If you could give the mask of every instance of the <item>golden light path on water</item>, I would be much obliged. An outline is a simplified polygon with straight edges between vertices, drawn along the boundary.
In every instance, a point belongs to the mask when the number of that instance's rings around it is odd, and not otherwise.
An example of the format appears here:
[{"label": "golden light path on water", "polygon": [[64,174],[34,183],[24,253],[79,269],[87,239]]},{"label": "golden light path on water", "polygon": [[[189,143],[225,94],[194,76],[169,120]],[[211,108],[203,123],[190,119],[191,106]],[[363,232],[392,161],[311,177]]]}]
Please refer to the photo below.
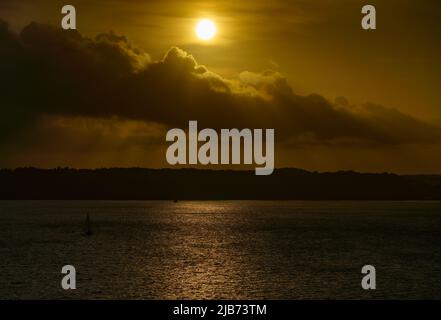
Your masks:
[{"label": "golden light path on water", "polygon": [[[440,298],[441,280],[438,276],[437,245],[441,240],[440,202],[372,202],[330,201],[318,202],[296,201],[153,201],[9,201],[0,203],[0,255],[9,263],[0,265],[0,298],[10,298],[165,299],[225,299],[364,298],[371,293],[360,290],[360,269],[367,261],[382,265],[382,286],[375,290],[375,297],[415,298],[423,296]],[[78,286],[74,293],[60,290],[60,267],[67,261],[76,267]],[[84,237],[84,224],[86,213],[90,214],[90,223],[94,234],[89,237]],[[419,284],[409,288],[409,281]],[[419,259],[408,259],[411,254]],[[408,281],[397,281],[405,276]]]}]

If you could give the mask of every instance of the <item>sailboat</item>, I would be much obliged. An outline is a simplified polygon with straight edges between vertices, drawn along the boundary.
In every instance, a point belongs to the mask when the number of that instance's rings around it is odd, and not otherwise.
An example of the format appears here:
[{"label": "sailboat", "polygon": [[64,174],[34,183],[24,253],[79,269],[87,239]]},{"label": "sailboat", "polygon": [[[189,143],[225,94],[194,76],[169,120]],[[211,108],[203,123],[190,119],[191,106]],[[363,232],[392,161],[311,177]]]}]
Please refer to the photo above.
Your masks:
[{"label": "sailboat", "polygon": [[86,219],[86,227],[85,236],[92,236],[93,233],[91,229],[90,219],[89,214],[87,214]]}]

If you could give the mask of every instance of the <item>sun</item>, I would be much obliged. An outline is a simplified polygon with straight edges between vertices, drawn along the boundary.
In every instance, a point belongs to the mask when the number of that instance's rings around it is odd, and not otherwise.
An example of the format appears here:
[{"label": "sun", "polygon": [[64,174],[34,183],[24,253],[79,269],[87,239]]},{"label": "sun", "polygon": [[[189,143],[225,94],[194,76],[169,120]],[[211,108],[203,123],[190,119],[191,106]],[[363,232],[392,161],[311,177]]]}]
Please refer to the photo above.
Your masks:
[{"label": "sun", "polygon": [[214,22],[208,19],[203,19],[198,22],[195,29],[197,37],[203,40],[209,40],[213,38],[216,34],[217,30],[216,26]]}]

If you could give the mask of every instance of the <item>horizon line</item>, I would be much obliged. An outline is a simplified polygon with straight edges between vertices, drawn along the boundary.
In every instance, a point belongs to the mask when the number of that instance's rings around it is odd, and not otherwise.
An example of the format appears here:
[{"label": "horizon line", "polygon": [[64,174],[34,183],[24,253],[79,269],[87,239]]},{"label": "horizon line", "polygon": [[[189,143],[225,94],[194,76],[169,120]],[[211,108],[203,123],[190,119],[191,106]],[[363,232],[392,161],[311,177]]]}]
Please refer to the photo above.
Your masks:
[{"label": "horizon line", "polygon": [[[119,167],[115,166],[111,167],[82,168],[65,166],[51,167],[43,168],[45,167],[27,166],[19,166],[12,168],[0,168],[0,171],[10,171],[29,170],[52,171],[62,170],[83,171],[115,170],[140,170],[163,171],[184,171],[186,170],[191,171],[220,172],[254,172],[254,169],[232,169],[185,167],[170,168],[168,167],[161,167],[157,168],[149,167],[132,166],[128,167]],[[351,169],[329,170],[319,171],[321,170],[312,170],[296,167],[280,167],[278,168],[274,168],[274,172],[288,170],[293,170],[302,171],[315,174],[344,173],[369,174],[384,175],[384,174],[402,176],[441,176],[441,173],[398,173],[390,171],[359,171]]]}]

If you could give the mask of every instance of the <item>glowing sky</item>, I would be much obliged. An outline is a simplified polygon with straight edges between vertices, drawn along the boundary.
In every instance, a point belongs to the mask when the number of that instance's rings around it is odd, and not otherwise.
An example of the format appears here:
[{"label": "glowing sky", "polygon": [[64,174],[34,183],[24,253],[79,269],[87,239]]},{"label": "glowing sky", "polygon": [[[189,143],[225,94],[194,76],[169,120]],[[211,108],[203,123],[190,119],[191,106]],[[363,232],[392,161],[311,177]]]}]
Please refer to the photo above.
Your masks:
[{"label": "glowing sky", "polygon": [[[94,37],[98,34],[112,30],[117,34],[126,36],[132,44],[148,53],[152,61],[159,61],[171,47],[176,46],[193,55],[197,62],[225,78],[234,78],[243,72],[260,73],[269,69],[283,74],[295,94],[305,96],[313,93],[344,106],[371,104],[384,106],[437,126],[441,125],[441,97],[438,86],[441,81],[441,47],[439,39],[441,27],[438,16],[441,9],[440,1],[382,0],[368,2],[377,7],[377,31],[365,31],[360,28],[361,8],[367,2],[355,0],[229,1],[164,0],[158,1],[78,0],[69,2],[77,7],[78,30],[82,35]],[[387,170],[404,172],[441,171],[438,144],[415,141],[405,147],[389,147],[378,151],[364,145],[349,148],[343,145],[311,144],[307,147],[285,148],[279,162],[282,166],[297,166],[321,170],[351,169],[375,171]],[[60,10],[65,1],[47,0],[38,1],[24,0],[19,1],[1,0],[0,5],[0,18],[8,22],[14,31],[18,32],[32,21],[45,24],[58,25],[61,17]],[[103,151],[101,155],[94,155],[86,161],[65,161],[71,166],[100,166],[96,158],[106,159],[103,164],[140,165],[153,165],[157,162],[140,161],[147,156],[135,152],[130,162],[126,157],[123,162]],[[196,24],[202,17],[214,20],[218,29],[215,39],[206,42],[196,38],[194,30]],[[4,166],[25,165],[25,153],[14,153],[18,147],[9,145],[6,149],[11,156]],[[47,152],[34,164],[51,166],[65,157],[59,154],[51,159],[51,153]],[[150,153],[150,159],[160,159],[162,152],[156,149]],[[67,120],[58,120],[54,123],[67,125]],[[129,128],[145,125],[130,123]],[[404,121],[392,122],[398,126]],[[76,156],[66,155],[70,160]]]},{"label": "glowing sky", "polygon": [[[418,2],[407,0],[374,1],[378,12],[378,31],[366,32],[360,29],[360,9],[366,1],[350,0],[334,1],[324,0],[262,1],[206,1],[192,0],[183,2],[179,0],[127,1],[117,0],[69,1],[77,7],[79,19],[79,30],[84,34],[93,35],[105,31],[112,30],[128,36],[130,40],[158,58],[171,46],[178,46],[191,52],[199,62],[216,71],[240,72],[244,70],[257,71],[278,66],[288,78],[295,89],[305,93],[316,92],[332,98],[342,95],[357,103],[372,101],[394,107],[416,115],[441,120],[441,98],[436,89],[441,79],[441,47],[439,39],[441,24],[438,19],[441,8],[439,1]],[[66,1],[43,0],[38,2],[27,0],[14,1],[3,0],[0,5],[1,15],[19,28],[32,21],[58,23],[60,6]],[[193,30],[196,22],[202,17],[213,17],[221,30],[215,42],[208,47],[195,39]]]}]

